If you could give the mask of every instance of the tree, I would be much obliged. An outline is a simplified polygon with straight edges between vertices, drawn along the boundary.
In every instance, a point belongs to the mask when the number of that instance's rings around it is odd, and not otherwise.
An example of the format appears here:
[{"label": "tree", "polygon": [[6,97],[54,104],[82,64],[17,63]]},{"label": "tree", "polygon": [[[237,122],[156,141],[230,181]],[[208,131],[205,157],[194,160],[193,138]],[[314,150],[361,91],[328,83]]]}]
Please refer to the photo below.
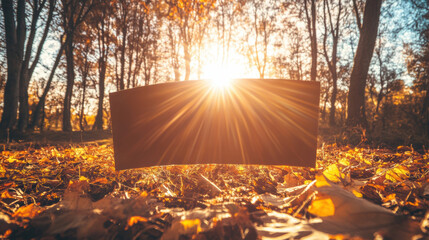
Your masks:
[{"label": "tree", "polygon": [[[27,129],[29,116],[28,93],[28,88],[31,78],[40,58],[46,40],[50,29],[56,4],[56,0],[34,0],[27,7],[25,2],[18,1],[17,6],[17,15],[15,20],[13,5],[13,1],[2,1],[5,23],[7,51],[16,52],[13,54],[8,54],[7,59],[12,58],[8,62],[8,72],[10,72],[9,84],[6,84],[7,90],[5,93],[5,107],[3,115],[4,120],[1,128],[13,128],[16,120],[17,105],[19,100],[19,112],[18,131],[23,132]],[[27,26],[25,17],[27,9],[31,9],[31,16],[29,26]],[[35,52],[35,40],[39,41]],[[46,20],[40,25],[41,18]],[[18,99],[16,94],[18,88]],[[15,21],[18,22],[15,28]],[[43,29],[39,33],[38,29]],[[29,31],[27,36],[27,27]]]},{"label": "tree", "polygon": [[191,73],[191,67],[192,53],[195,47],[198,35],[198,26],[202,26],[209,20],[210,16],[210,12],[214,5],[214,1],[212,0],[207,1],[201,0],[170,0],[166,2],[168,6],[168,20],[178,29],[180,38],[179,38],[183,48],[183,52],[185,65],[185,75],[184,80],[188,81]]},{"label": "tree", "polygon": [[236,25],[237,16],[241,14],[243,9],[244,1],[222,0],[217,1],[217,7],[216,16],[213,20],[214,24],[216,24],[217,38],[217,47],[221,48],[220,60],[222,66],[228,65],[230,62],[230,51],[233,39],[234,33],[235,33],[234,28]]},{"label": "tree", "polygon": [[170,65],[172,66],[174,75],[174,81],[179,82],[181,77],[180,68],[179,49],[179,40],[177,36],[175,27],[170,21],[168,24],[167,37],[168,37],[170,60]]},{"label": "tree", "polygon": [[429,136],[429,43],[429,2],[421,0],[412,0],[413,12],[417,12],[420,14],[416,14],[417,18],[415,19],[417,28],[421,37],[421,42],[418,43],[418,49],[414,50],[410,49],[408,50],[409,60],[407,64],[408,71],[415,79],[413,83],[413,89],[416,93],[416,95],[420,95],[420,109],[419,114],[422,119],[426,132],[426,137]]},{"label": "tree", "polygon": [[255,0],[247,2],[247,6],[249,9],[248,16],[245,20],[245,22],[251,24],[251,29],[248,25],[244,24],[244,28],[250,31],[246,34],[246,38],[248,45],[246,46],[248,58],[250,59],[251,64],[257,68],[260,78],[264,79],[269,58],[268,53],[268,49],[274,33],[277,31],[276,18],[278,10],[278,6],[276,6],[276,1],[270,1]]},{"label": "tree", "polygon": [[[350,81],[348,100],[348,112],[347,125],[352,126],[365,125],[365,89],[368,72],[376,41],[381,8],[382,0],[367,0],[365,6],[363,19],[363,23],[360,22],[359,12],[356,12],[358,28],[360,32],[359,40],[354,60]],[[356,5],[356,0],[353,0],[355,7]]]},{"label": "tree", "polygon": [[66,38],[65,42],[66,68],[66,73],[67,81],[66,90],[64,98],[63,111],[63,118],[62,127],[63,131],[72,131],[71,118],[71,101],[73,90],[74,83],[75,79],[74,58],[74,36],[79,26],[85,19],[88,14],[92,8],[94,4],[92,0],[86,0],[82,1],[74,0],[63,0],[62,5],[62,20],[63,28]]},{"label": "tree", "polygon": [[78,72],[80,75],[81,83],[80,81],[79,89],[82,89],[81,94],[79,120],[79,126],[81,131],[85,130],[84,121],[86,124],[85,117],[85,106],[87,91],[89,87],[88,80],[90,80],[94,62],[90,60],[90,55],[94,55],[94,50],[91,45],[94,36],[89,28],[86,23],[82,25],[86,25],[82,32],[84,32],[87,34],[78,34],[76,37],[76,47],[78,54],[76,54],[76,63]]},{"label": "tree", "polygon": [[54,78],[56,70],[59,64],[65,47],[65,42],[62,40],[65,38],[63,33],[60,38],[60,48],[57,53],[56,56],[53,66],[52,65],[51,71],[45,86],[42,94],[39,98],[39,100],[33,112],[31,120],[30,127],[32,129],[36,129],[34,128],[39,127],[41,130],[43,127],[43,121],[44,111],[47,95],[52,86],[52,82]]},{"label": "tree", "polygon": [[129,17],[130,11],[130,1],[126,0],[119,0],[115,9],[117,12],[115,22],[118,24],[115,26],[116,32],[116,37],[117,39],[115,55],[115,64],[116,82],[117,90],[125,90],[125,60],[126,50],[128,31],[129,26],[127,23]]},{"label": "tree", "polygon": [[15,13],[13,1],[7,0],[2,0],[2,9],[4,18],[7,64],[7,80],[5,85],[4,98],[4,107],[0,127],[2,131],[12,129],[16,121],[19,96],[19,91],[20,73],[22,62],[26,31],[26,21],[25,12],[26,8],[25,4],[26,0],[18,0],[15,20]]},{"label": "tree", "polygon": [[[334,5],[333,1],[323,0],[323,24],[324,28],[323,37],[323,55],[326,61],[331,76],[332,82],[332,89],[330,105],[331,105],[329,119],[329,124],[334,127],[335,123],[336,101],[337,96],[338,86],[337,61],[338,45],[340,34],[340,23],[344,21],[343,17],[344,17],[343,11],[342,0],[338,0],[337,4]],[[328,45],[327,40],[329,35],[331,43],[331,52],[330,57],[327,49]],[[336,8],[337,11],[335,15],[331,12]]]},{"label": "tree", "polygon": [[[57,0],[49,0],[49,7],[47,11],[47,17],[40,41],[36,52],[33,57],[33,45],[36,38],[37,29],[38,21],[46,4],[47,0],[40,0],[38,1],[33,1],[32,8],[32,16],[31,20],[29,36],[26,42],[26,47],[24,57],[22,61],[20,77],[19,90],[19,110],[18,131],[23,132],[27,129],[28,125],[29,117],[28,92],[28,89],[31,78],[40,58],[44,44],[47,38],[51,25]],[[30,63],[30,59],[34,59],[32,63]]]},{"label": "tree", "polygon": [[98,60],[97,71],[98,69],[98,92],[99,90],[98,99],[97,114],[95,120],[93,128],[95,130],[103,130],[103,109],[105,90],[105,83],[108,57],[109,53],[109,47],[111,40],[108,29],[110,29],[110,25],[109,16],[111,13],[109,6],[105,4],[98,9],[94,16],[94,22],[97,29],[97,36]]},{"label": "tree", "polygon": [[[304,0],[304,7],[308,32],[311,44],[311,69],[310,78],[312,81],[316,81],[317,75],[317,46],[316,15],[316,0],[310,0],[311,4],[311,7],[309,11],[309,9],[307,1],[309,0]],[[311,11],[311,14],[308,12]]]}]

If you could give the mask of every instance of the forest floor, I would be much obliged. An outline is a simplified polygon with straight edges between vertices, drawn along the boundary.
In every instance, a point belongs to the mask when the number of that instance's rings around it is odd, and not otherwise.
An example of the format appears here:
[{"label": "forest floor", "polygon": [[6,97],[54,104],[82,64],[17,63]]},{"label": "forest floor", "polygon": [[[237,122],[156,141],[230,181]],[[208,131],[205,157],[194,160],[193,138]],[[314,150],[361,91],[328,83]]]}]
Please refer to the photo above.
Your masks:
[{"label": "forest floor", "polygon": [[316,168],[306,168],[282,166],[206,165],[156,167],[115,172],[112,140],[88,139],[93,142],[77,143],[71,134],[68,140],[36,138],[29,142],[0,144],[0,237],[14,239],[83,239],[307,239],[429,239],[429,152],[419,151],[407,146],[401,146],[393,149],[323,145],[318,148]]}]

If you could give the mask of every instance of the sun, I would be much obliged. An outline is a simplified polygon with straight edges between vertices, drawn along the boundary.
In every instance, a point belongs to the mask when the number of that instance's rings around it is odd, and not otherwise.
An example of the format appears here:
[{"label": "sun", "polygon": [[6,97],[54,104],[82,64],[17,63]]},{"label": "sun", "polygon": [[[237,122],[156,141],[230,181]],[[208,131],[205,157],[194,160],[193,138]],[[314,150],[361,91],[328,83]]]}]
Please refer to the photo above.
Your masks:
[{"label": "sun", "polygon": [[208,79],[209,83],[210,83],[211,87],[218,89],[223,89],[230,88],[232,85],[233,79],[227,76],[224,76],[221,75],[217,76],[213,77],[215,78]]},{"label": "sun", "polygon": [[208,65],[204,68],[204,72],[207,80],[212,88],[217,89],[227,89],[232,87],[234,80],[238,74],[234,70],[233,68],[227,66],[223,66],[214,64],[212,65]]}]

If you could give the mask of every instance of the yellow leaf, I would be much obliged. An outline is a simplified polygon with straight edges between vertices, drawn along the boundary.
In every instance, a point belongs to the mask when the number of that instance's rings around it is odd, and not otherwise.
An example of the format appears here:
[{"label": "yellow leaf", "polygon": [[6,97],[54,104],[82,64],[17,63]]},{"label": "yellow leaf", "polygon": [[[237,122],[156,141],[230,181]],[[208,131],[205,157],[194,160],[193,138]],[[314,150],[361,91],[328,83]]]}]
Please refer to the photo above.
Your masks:
[{"label": "yellow leaf", "polygon": [[200,219],[190,219],[188,220],[183,220],[182,219],[181,224],[183,227],[185,232],[187,232],[191,230],[194,232],[196,229],[196,233],[200,232],[201,230],[201,223]]},{"label": "yellow leaf", "polygon": [[309,207],[308,210],[311,214],[321,217],[325,217],[332,216],[335,214],[335,207],[333,201],[327,196],[323,196],[325,195],[318,194]]},{"label": "yellow leaf", "polygon": [[349,166],[350,165],[350,161],[348,159],[344,158],[341,159],[337,162],[340,162],[338,163],[345,166]]},{"label": "yellow leaf", "polygon": [[89,179],[83,176],[80,176],[79,179],[79,181],[85,181],[89,182]]},{"label": "yellow leaf", "polygon": [[314,181],[311,180],[305,180],[304,183],[306,185],[310,184],[310,183]]},{"label": "yellow leaf", "polygon": [[377,175],[384,172],[386,170],[382,168],[377,168],[376,171],[376,175]]},{"label": "yellow leaf", "polygon": [[409,178],[410,173],[408,169],[405,166],[399,165],[393,168],[386,171],[386,176],[385,174],[386,179],[391,181],[392,182],[396,182],[405,180]]},{"label": "yellow leaf", "polygon": [[331,184],[327,182],[326,178],[322,175],[316,175],[316,187],[329,186],[331,186]]},{"label": "yellow leaf", "polygon": [[364,159],[364,162],[369,165],[372,165],[372,162],[370,160]]},{"label": "yellow leaf", "polygon": [[148,195],[149,194],[145,191],[144,191],[139,195],[142,197],[147,197]]},{"label": "yellow leaf", "polygon": [[6,161],[10,163],[12,163],[18,161],[19,163],[19,160],[12,157],[11,157],[6,160]]},{"label": "yellow leaf", "polygon": [[323,173],[323,175],[329,180],[336,183],[340,182],[342,181],[340,180],[345,178],[345,175],[342,173],[340,171],[337,165],[335,164],[331,164]]},{"label": "yellow leaf", "polygon": [[362,193],[361,193],[358,191],[354,189],[353,188],[352,193],[357,197],[362,198],[363,197]]}]

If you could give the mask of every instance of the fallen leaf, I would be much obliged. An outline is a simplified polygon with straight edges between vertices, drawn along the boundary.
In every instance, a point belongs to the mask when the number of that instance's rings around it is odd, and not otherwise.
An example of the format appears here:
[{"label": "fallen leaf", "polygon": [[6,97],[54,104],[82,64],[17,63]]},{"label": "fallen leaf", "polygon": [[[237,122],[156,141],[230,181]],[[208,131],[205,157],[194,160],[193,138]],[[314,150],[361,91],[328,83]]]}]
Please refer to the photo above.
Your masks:
[{"label": "fallen leaf", "polygon": [[41,208],[33,203],[32,204],[28,204],[30,205],[20,207],[12,216],[13,217],[30,218],[32,218],[36,216],[41,212]]},{"label": "fallen leaf", "polygon": [[408,179],[410,174],[409,170],[404,166],[402,165],[398,165],[393,168],[387,170],[385,175],[386,179],[392,182],[399,182]]},{"label": "fallen leaf", "polygon": [[324,217],[333,216],[335,213],[335,208],[334,204],[331,199],[328,195],[321,194],[317,194],[315,198],[312,202],[308,209],[308,212],[315,215],[320,217]]},{"label": "fallen leaf", "polygon": [[341,182],[341,180],[345,178],[345,174],[340,172],[340,171],[337,165],[335,164],[331,164],[324,172],[323,170],[323,174],[326,178],[335,183],[337,183]]},{"label": "fallen leaf", "polygon": [[395,232],[396,234],[393,239],[409,239],[416,234],[416,229],[409,229],[409,226],[413,224],[405,217],[396,215],[391,211],[370,202],[362,198],[358,198],[351,193],[337,186],[333,185],[334,186],[324,186],[317,189],[318,193],[325,197],[330,197],[335,208],[335,213],[331,216],[325,216],[320,215],[321,222],[313,222],[311,225],[317,230],[331,234],[348,234],[354,236],[358,236],[369,239],[374,237],[375,232],[381,232],[385,234],[389,232]]}]

